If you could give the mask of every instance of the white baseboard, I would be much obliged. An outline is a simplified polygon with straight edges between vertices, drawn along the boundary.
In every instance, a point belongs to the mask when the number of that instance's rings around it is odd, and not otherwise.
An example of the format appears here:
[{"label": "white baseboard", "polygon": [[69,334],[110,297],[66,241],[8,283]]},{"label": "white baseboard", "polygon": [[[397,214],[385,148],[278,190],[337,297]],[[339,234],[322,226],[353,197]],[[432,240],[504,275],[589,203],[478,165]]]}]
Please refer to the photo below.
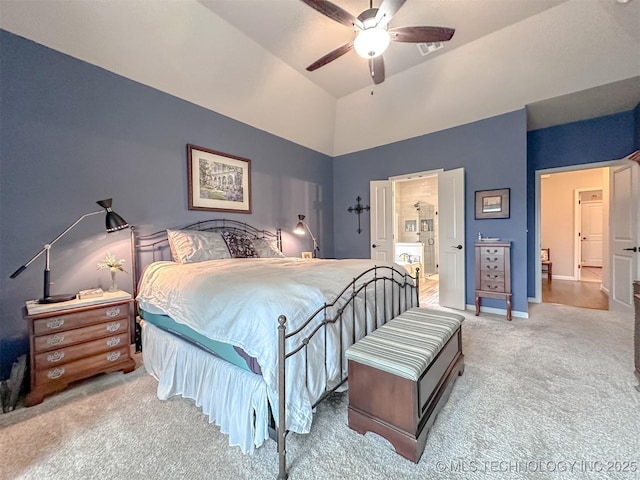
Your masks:
[{"label": "white baseboard", "polygon": [[[481,306],[480,311],[481,312],[506,316],[507,311],[505,307],[505,309],[490,307]],[[523,318],[529,318],[528,312],[524,312],[520,311],[512,310],[512,317]],[[475,305],[468,304],[467,309],[475,312]]]},{"label": "white baseboard", "polygon": [[574,276],[560,275],[552,275],[552,279],[565,280],[577,281],[577,278],[573,277]]}]

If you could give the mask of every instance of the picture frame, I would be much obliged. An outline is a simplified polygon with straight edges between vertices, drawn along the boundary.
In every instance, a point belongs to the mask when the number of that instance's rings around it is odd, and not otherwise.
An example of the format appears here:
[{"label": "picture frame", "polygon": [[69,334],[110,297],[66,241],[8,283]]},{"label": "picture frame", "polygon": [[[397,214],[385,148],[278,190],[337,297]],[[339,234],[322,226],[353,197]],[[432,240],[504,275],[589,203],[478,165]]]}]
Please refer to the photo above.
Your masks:
[{"label": "picture frame", "polygon": [[501,189],[475,191],[475,219],[502,219],[510,217],[510,188],[505,188]]},{"label": "picture frame", "polygon": [[208,149],[187,143],[188,203],[188,210],[196,210],[240,213],[251,213],[251,161],[248,159]]},{"label": "picture frame", "polygon": [[301,255],[302,259],[309,260],[313,259],[312,252],[307,251],[304,251],[300,253],[302,254]]}]

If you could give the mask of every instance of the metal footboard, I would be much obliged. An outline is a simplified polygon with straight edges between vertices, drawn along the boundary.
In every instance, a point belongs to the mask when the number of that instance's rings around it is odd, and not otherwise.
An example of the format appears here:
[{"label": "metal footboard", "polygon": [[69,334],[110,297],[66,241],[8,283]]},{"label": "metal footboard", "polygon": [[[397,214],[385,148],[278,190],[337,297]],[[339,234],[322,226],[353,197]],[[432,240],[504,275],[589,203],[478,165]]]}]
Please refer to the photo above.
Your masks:
[{"label": "metal footboard", "polygon": [[[327,365],[327,327],[338,324],[339,346],[339,377],[333,385],[326,384],[324,391],[312,406],[316,406],[343,385],[347,379],[343,362],[345,351],[349,346],[409,308],[419,305],[419,268],[415,277],[389,266],[375,266],[359,275],[337,295],[334,301],[319,308],[300,326],[295,331],[287,332],[287,318],[282,314],[278,319],[278,422],[277,435],[279,462],[278,480],[287,480],[286,448],[286,360],[295,355],[304,355],[307,363],[307,348],[312,337],[324,333],[324,358],[326,379],[330,377]],[[356,305],[357,301],[362,301],[364,314],[360,317],[356,313]],[[349,322],[351,336],[344,338],[344,322]],[[373,319],[368,318],[369,309],[367,301],[373,302]],[[357,325],[363,325],[362,334],[357,336]],[[287,340],[294,345],[286,348]],[[378,290],[382,284],[382,295]],[[383,314],[379,316],[379,306]],[[312,329],[308,334],[309,325]]]}]

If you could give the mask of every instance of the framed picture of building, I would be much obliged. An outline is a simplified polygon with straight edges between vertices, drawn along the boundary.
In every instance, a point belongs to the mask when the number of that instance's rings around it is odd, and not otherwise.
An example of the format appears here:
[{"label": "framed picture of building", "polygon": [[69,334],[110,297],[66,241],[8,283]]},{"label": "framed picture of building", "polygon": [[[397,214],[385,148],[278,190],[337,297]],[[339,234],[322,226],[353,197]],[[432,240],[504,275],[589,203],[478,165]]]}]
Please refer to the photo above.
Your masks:
[{"label": "framed picture of building", "polygon": [[240,213],[251,213],[251,191],[250,160],[224,153],[188,144],[187,149],[188,184],[188,210],[198,210]]}]

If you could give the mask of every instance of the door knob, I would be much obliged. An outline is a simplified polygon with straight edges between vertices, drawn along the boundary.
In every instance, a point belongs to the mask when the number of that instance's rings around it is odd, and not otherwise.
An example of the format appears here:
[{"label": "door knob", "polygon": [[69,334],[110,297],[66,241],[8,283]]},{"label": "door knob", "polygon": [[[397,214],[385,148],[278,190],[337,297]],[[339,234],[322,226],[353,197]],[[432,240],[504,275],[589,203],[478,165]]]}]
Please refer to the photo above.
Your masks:
[{"label": "door knob", "polygon": [[459,250],[461,250],[463,248],[462,245],[458,244],[460,245],[455,246],[451,246],[451,248],[455,248]]},{"label": "door knob", "polygon": [[638,248],[634,246],[635,247],[629,248],[624,248],[622,249],[626,251],[630,251],[637,252],[638,250]]},{"label": "door knob", "polygon": [[372,248],[377,248],[377,245],[376,244],[372,244]]}]

